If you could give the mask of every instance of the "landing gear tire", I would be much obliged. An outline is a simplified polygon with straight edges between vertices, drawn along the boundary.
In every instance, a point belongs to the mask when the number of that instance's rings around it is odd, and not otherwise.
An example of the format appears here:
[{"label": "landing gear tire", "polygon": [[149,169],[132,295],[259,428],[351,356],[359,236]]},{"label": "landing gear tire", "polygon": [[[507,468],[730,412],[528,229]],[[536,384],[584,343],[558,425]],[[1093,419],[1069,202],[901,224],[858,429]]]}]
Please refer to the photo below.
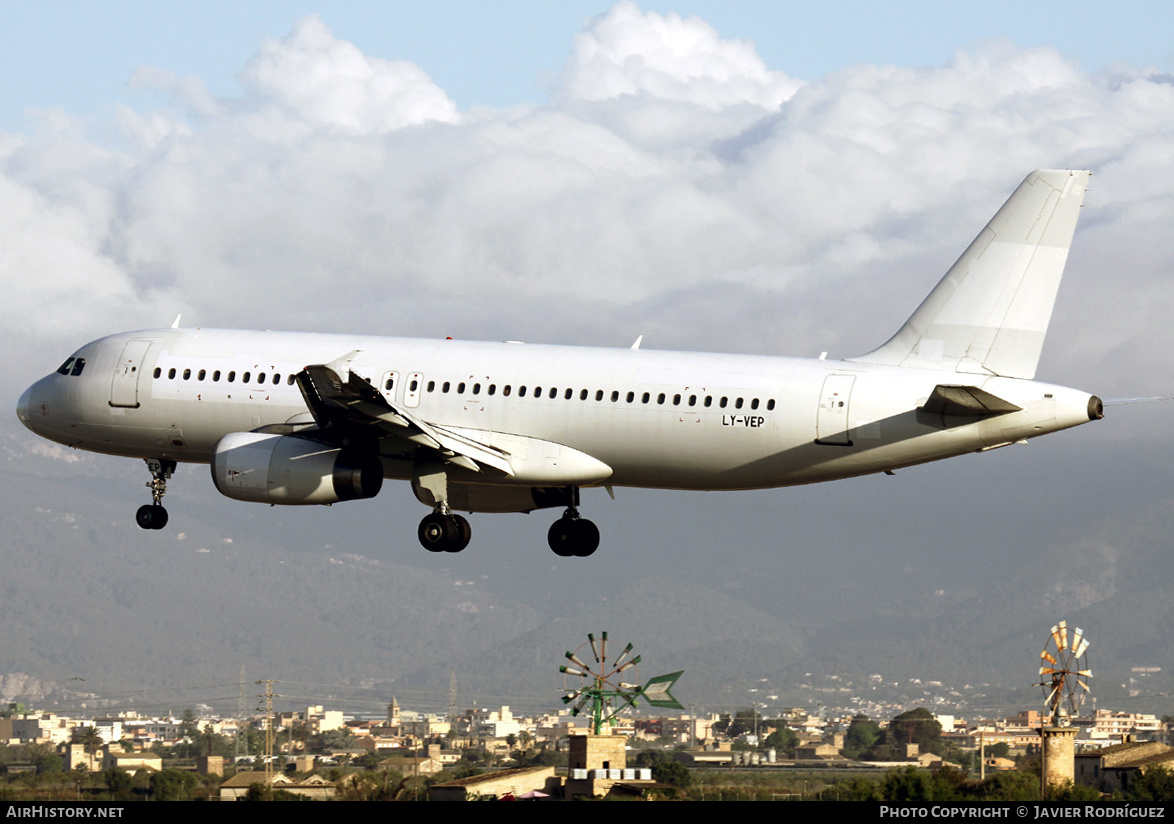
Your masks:
[{"label": "landing gear tire", "polygon": [[548,533],[548,545],[559,557],[587,557],[594,553],[598,547],[600,540],[599,530],[593,522],[586,519],[564,516],[553,524]]},{"label": "landing gear tire", "polygon": [[164,528],[168,521],[168,514],[165,508],[160,505],[143,505],[136,511],[136,522],[140,528],[148,530],[158,530]]},{"label": "landing gear tire", "polygon": [[418,538],[423,547],[432,552],[459,552],[469,545],[471,537],[471,527],[466,519],[458,515],[434,513],[422,519],[418,529]]}]

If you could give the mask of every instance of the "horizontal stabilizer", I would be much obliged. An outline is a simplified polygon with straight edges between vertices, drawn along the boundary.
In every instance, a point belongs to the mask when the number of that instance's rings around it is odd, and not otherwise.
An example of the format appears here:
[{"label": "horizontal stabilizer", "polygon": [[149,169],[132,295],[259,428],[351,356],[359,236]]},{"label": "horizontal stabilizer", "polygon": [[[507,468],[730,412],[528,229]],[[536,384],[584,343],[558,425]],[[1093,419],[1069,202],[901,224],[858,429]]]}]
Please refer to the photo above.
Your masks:
[{"label": "horizontal stabilizer", "polygon": [[937,414],[972,417],[998,415],[1021,411],[1020,407],[981,389],[974,386],[948,385],[943,384],[936,387],[920,410]]}]

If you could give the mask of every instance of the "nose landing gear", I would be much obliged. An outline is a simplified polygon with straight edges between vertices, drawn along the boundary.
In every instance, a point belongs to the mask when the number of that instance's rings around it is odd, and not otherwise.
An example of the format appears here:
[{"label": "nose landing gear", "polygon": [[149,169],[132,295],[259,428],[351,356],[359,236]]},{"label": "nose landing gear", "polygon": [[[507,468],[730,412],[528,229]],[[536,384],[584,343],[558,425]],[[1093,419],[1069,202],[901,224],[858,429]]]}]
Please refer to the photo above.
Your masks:
[{"label": "nose landing gear", "polygon": [[136,513],[136,522],[140,528],[150,530],[159,530],[166,526],[168,519],[168,513],[161,503],[163,496],[166,491],[166,482],[171,476],[177,466],[176,462],[164,459],[146,459],[148,469],[151,473],[153,480],[145,485],[151,489],[153,504],[141,506]]}]

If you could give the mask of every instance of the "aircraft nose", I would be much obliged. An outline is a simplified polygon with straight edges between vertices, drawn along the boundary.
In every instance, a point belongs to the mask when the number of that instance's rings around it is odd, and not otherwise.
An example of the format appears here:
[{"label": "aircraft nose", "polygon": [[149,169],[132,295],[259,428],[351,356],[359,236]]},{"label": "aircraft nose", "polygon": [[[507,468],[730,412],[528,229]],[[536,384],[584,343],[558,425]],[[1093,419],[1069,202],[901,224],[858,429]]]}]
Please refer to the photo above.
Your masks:
[{"label": "aircraft nose", "polygon": [[28,429],[32,430],[30,409],[31,401],[31,387],[22,393],[17,403],[16,410],[17,415],[20,420]]}]

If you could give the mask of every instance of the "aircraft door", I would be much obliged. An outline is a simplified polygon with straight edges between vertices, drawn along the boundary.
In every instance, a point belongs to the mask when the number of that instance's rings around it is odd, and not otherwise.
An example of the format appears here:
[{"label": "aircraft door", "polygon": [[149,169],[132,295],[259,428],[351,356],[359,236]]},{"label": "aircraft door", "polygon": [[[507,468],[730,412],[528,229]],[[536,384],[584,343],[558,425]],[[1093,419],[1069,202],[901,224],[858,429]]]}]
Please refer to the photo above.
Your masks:
[{"label": "aircraft door", "polygon": [[394,405],[395,403],[395,396],[399,382],[399,377],[398,372],[393,371],[389,371],[384,373],[379,389],[387,401]]},{"label": "aircraft door", "polygon": [[140,406],[137,395],[139,376],[143,360],[151,344],[150,340],[130,340],[124,346],[119,360],[116,364],[111,385],[110,406],[115,407],[136,408]]},{"label": "aircraft door", "polygon": [[404,403],[405,407],[413,408],[419,406],[423,384],[422,373],[416,372],[412,372],[407,375],[405,380],[404,395]]},{"label": "aircraft door", "polygon": [[820,444],[851,446],[849,413],[851,393],[855,379],[853,375],[833,375],[826,376],[821,392],[817,414],[817,435],[816,442]]}]

